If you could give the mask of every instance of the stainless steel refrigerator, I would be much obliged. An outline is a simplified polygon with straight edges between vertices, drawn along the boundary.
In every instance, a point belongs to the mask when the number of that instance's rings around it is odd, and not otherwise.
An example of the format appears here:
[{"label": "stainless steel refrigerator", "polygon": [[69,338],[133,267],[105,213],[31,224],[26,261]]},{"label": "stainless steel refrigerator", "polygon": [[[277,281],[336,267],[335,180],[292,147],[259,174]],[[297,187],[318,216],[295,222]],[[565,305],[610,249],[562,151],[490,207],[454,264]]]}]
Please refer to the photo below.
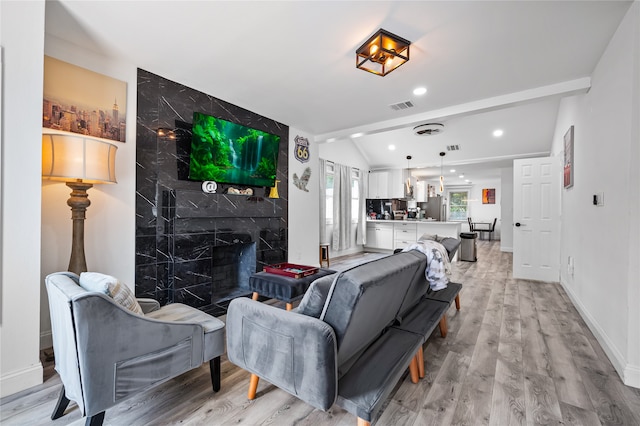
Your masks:
[{"label": "stainless steel refrigerator", "polygon": [[444,208],[443,197],[439,196],[434,197],[428,197],[426,204],[425,218],[432,218],[438,221],[446,221]]}]

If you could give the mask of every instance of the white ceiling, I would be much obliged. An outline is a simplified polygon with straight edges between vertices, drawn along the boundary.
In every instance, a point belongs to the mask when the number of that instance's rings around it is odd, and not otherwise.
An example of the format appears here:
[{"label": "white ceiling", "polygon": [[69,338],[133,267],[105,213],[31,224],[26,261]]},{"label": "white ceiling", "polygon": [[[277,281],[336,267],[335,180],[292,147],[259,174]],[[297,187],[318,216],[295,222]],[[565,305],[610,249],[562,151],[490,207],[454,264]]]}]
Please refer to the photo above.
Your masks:
[{"label": "white ceiling", "polygon": [[[412,155],[411,167],[430,166],[423,174],[440,174],[440,153],[449,144],[459,144],[462,150],[446,154],[444,163],[468,170],[484,170],[482,177],[497,176],[498,170],[514,158],[549,153],[560,96],[587,91],[590,75],[631,2],[627,1],[301,1],[89,1],[49,0],[46,4],[46,33],[96,52],[131,64],[312,134],[321,142],[335,138],[338,145],[358,131],[366,135],[352,139],[373,168],[407,167],[406,155]],[[381,27],[411,41],[410,61],[387,76],[381,77],[355,69],[355,49]],[[435,121],[445,124],[445,131],[439,136],[415,136],[411,130],[416,124]],[[400,112],[391,110],[388,105],[409,100],[416,106]],[[428,94],[416,98],[411,91],[418,86],[428,87]],[[495,128],[502,128],[505,134],[498,140],[490,135]],[[398,147],[394,152],[386,149],[391,142]]]}]

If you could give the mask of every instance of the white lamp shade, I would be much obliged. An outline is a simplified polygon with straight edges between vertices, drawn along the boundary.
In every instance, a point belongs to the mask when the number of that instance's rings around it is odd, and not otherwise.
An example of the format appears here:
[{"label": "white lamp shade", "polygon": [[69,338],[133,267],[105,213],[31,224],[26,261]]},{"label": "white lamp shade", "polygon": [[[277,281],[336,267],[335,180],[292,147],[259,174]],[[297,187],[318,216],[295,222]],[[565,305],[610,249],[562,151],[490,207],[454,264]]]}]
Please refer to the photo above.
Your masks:
[{"label": "white lamp shade", "polygon": [[116,146],[108,142],[79,135],[57,134],[43,134],[42,141],[42,176],[46,179],[65,181],[75,181],[80,180],[87,183],[116,183],[115,168]]}]

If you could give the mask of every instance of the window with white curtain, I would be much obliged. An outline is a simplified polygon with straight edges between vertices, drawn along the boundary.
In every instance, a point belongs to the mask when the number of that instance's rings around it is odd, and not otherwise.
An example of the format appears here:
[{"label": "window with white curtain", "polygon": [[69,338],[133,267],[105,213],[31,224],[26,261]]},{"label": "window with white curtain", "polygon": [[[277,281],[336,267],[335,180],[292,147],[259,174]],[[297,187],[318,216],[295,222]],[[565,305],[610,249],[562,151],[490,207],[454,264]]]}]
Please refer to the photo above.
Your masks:
[{"label": "window with white curtain", "polygon": [[[326,170],[326,191],[325,195],[326,203],[326,224],[333,224],[333,205],[334,183],[334,164],[327,161]],[[351,204],[351,217],[353,223],[357,223],[358,219],[360,194],[359,176],[360,172],[358,169],[353,169],[351,176],[352,199]]]},{"label": "window with white curtain", "polygon": [[325,195],[326,203],[326,224],[333,224],[333,205],[334,183],[334,164],[327,161],[326,166],[326,191]]},{"label": "window with white curtain", "polygon": [[358,223],[359,205],[360,198],[359,177],[359,170],[353,169],[351,177],[352,195],[351,207],[351,211],[352,223]]}]

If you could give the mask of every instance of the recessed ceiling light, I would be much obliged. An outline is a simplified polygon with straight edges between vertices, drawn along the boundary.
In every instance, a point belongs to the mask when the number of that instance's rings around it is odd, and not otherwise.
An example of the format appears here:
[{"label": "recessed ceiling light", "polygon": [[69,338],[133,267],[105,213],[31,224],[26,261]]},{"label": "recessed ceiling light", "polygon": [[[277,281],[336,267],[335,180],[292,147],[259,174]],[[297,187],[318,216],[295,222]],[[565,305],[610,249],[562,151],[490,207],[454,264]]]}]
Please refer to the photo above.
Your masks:
[{"label": "recessed ceiling light", "polygon": [[356,138],[360,137],[364,135],[364,133],[360,132],[356,133],[355,133],[351,135],[351,138]]},{"label": "recessed ceiling light", "polygon": [[465,182],[468,183],[471,181],[467,179],[466,178]]},{"label": "recessed ceiling light", "polygon": [[495,131],[494,129],[493,136],[496,137],[501,137],[503,134],[504,133],[502,129],[496,129]]},{"label": "recessed ceiling light", "polygon": [[392,151],[396,149],[396,146],[394,145],[389,145],[388,148],[391,152]]},{"label": "recessed ceiling light", "polygon": [[330,138],[325,141],[328,143],[330,143],[336,141],[336,138]]},{"label": "recessed ceiling light", "polygon": [[460,179],[464,178],[464,174],[460,174],[459,177],[460,178],[462,178]]},{"label": "recessed ceiling light", "polygon": [[413,94],[417,96],[423,95],[427,92],[427,88],[425,87],[419,87],[413,90]]},{"label": "recessed ceiling light", "polygon": [[451,174],[452,173],[455,173],[457,171],[454,169],[450,169]]}]

